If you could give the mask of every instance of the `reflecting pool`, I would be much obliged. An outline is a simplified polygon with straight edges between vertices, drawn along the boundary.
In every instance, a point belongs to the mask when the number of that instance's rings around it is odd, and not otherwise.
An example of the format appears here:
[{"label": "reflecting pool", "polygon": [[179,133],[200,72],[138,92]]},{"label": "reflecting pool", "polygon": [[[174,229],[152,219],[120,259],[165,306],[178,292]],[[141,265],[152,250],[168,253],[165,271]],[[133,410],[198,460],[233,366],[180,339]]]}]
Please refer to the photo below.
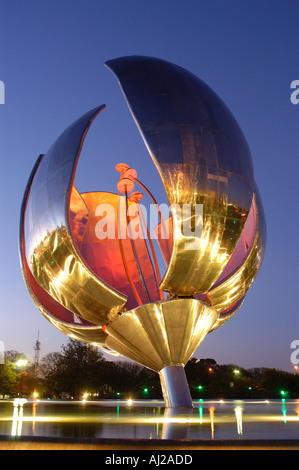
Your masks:
[{"label": "reflecting pool", "polygon": [[155,400],[110,400],[96,401],[36,400],[17,399],[13,400],[0,400],[0,435],[11,436],[69,437],[74,438],[159,439],[187,439],[191,440],[212,439],[299,439],[299,400],[201,400],[193,402],[194,408],[190,410],[180,410],[166,409],[163,401]]}]

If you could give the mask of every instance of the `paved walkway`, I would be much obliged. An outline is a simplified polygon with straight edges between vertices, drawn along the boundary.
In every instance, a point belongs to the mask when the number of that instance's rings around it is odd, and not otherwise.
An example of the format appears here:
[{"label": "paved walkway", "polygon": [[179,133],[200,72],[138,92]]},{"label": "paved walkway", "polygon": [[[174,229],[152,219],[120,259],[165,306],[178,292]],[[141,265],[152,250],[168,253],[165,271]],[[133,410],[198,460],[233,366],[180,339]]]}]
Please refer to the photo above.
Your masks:
[{"label": "paved walkway", "polygon": [[62,438],[20,437],[0,436],[0,450],[104,450],[108,451],[121,450],[131,451],[130,450],[146,451],[155,450],[168,451],[173,450],[180,451],[203,450],[299,450],[299,440],[191,440],[180,441],[170,440],[158,440],[154,439],[150,440],[136,439],[84,439]]}]

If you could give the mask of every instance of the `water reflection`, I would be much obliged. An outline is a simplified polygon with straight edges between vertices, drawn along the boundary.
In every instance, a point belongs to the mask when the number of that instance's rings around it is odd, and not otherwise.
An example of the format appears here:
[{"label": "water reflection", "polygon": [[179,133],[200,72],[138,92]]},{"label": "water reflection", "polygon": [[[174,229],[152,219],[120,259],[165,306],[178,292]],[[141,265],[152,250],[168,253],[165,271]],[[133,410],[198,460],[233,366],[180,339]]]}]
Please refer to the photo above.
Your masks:
[{"label": "water reflection", "polygon": [[11,436],[21,436],[22,434],[23,414],[23,405],[28,401],[25,399],[15,399],[13,403],[13,412],[12,423]]},{"label": "water reflection", "polygon": [[237,431],[238,435],[242,435],[243,433],[243,424],[242,420],[243,412],[243,407],[239,405],[235,407],[235,413],[237,424]]},{"label": "water reflection", "polygon": [[203,406],[199,406],[198,410],[199,418],[199,424],[202,424],[203,420]]},{"label": "water reflection", "polygon": [[190,425],[190,421],[193,415],[193,409],[181,409],[181,410],[170,408],[166,408],[164,412],[164,417],[162,429],[162,439],[187,439]]},{"label": "water reflection", "polygon": [[282,402],[282,406],[281,410],[284,418],[284,422],[286,425],[287,419],[287,409],[285,404],[285,400],[283,398]]},{"label": "water reflection", "polygon": [[165,408],[163,401],[133,401],[127,402],[122,400],[108,401],[86,401],[82,402],[51,400],[35,400],[17,399],[13,401],[0,401],[0,434],[15,436],[43,436],[93,438],[187,439],[297,439],[299,434],[299,400],[241,401],[200,400],[194,403],[194,408],[178,410]]},{"label": "water reflection", "polygon": [[214,439],[214,413],[215,409],[213,406],[209,408],[209,411],[211,423],[211,438]]}]

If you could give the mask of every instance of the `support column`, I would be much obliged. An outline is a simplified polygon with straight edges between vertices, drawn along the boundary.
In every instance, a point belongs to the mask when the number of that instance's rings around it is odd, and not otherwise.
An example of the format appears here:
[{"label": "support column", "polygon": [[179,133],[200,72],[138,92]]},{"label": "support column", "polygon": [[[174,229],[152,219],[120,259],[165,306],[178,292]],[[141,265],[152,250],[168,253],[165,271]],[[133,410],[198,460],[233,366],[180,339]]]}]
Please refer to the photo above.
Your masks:
[{"label": "support column", "polygon": [[164,398],[166,407],[176,408],[177,407],[192,408],[192,401],[186,376],[184,368],[182,365],[175,365],[173,366],[167,366],[160,371],[159,374]]}]

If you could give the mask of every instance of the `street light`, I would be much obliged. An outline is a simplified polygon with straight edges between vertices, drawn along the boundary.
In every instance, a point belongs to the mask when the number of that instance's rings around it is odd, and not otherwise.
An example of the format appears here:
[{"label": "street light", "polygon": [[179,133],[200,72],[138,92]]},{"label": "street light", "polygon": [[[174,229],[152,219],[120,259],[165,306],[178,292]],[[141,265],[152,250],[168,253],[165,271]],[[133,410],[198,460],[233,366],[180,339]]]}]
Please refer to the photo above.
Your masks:
[{"label": "street light", "polygon": [[[26,367],[28,365],[29,361],[26,359],[20,359],[15,363],[16,367],[17,367],[21,369]],[[19,393],[20,396],[22,393],[22,386],[23,378],[23,374],[21,371],[20,376]]]},{"label": "street light", "polygon": [[22,368],[22,367],[26,367],[29,362],[28,360],[24,359],[19,359],[15,364],[17,367]]}]

